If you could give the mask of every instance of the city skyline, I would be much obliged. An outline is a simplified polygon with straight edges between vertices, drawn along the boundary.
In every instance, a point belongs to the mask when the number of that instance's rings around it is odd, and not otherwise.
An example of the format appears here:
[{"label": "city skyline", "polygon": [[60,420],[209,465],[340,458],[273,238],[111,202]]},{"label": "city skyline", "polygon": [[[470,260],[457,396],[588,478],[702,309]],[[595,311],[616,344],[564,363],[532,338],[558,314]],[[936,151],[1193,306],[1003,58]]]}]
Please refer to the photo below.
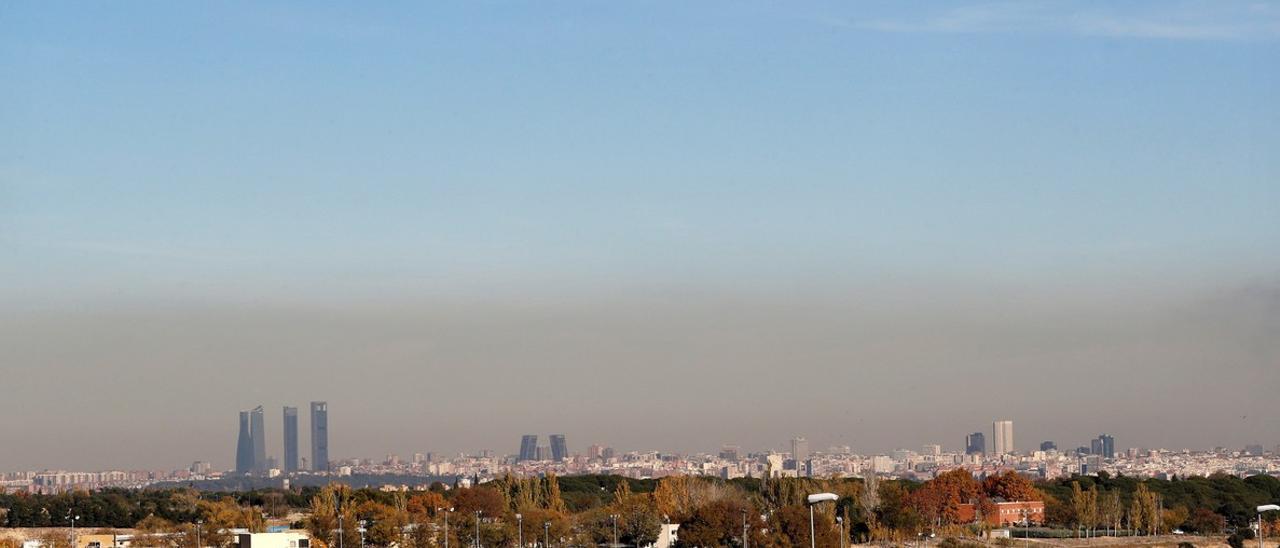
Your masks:
[{"label": "city skyline", "polygon": [[[1124,447],[1274,446],[1280,439],[1272,408],[1280,372],[1280,46],[1280,5],[1251,1],[1017,2],[420,4],[395,0],[374,7],[124,2],[6,4],[0,44],[4,128],[0,140],[0,376],[9,388],[0,421],[7,468],[162,467],[204,459],[224,468],[286,454],[282,406],[313,402],[297,459],[315,469],[347,456],[512,449],[522,434],[565,435],[571,451],[590,443],[691,453],[733,444],[745,448],[848,445],[869,452],[955,443],[977,431],[992,448],[996,420],[1014,420],[1018,451],[1053,439],[1066,451],[1112,435]],[[246,448],[231,413],[263,404],[273,417],[246,414]]]}]

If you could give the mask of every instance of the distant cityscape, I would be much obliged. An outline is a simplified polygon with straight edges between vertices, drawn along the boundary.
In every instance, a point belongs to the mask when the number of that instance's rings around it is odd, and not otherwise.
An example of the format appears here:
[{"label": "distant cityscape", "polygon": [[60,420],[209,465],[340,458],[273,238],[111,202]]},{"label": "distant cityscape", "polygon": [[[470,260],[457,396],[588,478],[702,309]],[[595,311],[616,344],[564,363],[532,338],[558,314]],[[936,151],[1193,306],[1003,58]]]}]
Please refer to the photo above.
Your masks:
[{"label": "distant cityscape", "polygon": [[[983,431],[966,434],[960,450],[948,451],[940,444],[924,444],[919,450],[899,449],[886,453],[860,455],[845,445],[814,452],[805,436],[790,439],[788,451],[745,451],[737,445],[725,445],[713,453],[672,453],[654,450],[620,452],[604,444],[590,444],[583,453],[570,452],[566,434],[548,434],[544,446],[538,433],[522,435],[515,454],[500,454],[492,450],[446,456],[431,452],[415,452],[407,459],[392,453],[380,459],[360,458],[329,459],[328,403],[310,402],[310,459],[299,456],[297,407],[282,407],[283,460],[266,455],[266,425],[263,406],[240,412],[234,469],[218,471],[210,461],[195,461],[188,468],[170,471],[140,470],[75,471],[53,470],[0,472],[0,492],[50,493],[110,487],[139,488],[167,482],[228,482],[250,479],[282,488],[297,480],[339,480],[359,475],[367,482],[385,478],[384,487],[409,489],[404,478],[449,479],[464,486],[509,474],[518,476],[608,474],[640,479],[679,475],[713,476],[728,479],[744,477],[864,477],[869,474],[891,479],[928,480],[948,471],[963,469],[980,478],[1012,470],[1031,479],[1051,479],[1081,475],[1107,474],[1160,479],[1227,474],[1242,477],[1263,474],[1280,476],[1280,445],[1269,450],[1261,445],[1203,450],[1131,447],[1117,452],[1115,437],[1104,433],[1075,448],[1062,448],[1053,440],[1040,441],[1033,451],[1016,450],[1013,420],[997,420],[992,423],[990,445]],[[427,483],[417,481],[413,488],[425,488]]]}]

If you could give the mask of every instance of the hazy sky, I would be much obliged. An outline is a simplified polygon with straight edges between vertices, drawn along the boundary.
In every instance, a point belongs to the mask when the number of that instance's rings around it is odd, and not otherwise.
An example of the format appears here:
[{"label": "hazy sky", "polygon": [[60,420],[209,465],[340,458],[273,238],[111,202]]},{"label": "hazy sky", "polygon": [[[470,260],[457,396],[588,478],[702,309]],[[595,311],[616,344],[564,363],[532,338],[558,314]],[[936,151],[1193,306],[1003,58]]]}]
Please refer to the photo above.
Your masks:
[{"label": "hazy sky", "polygon": [[936,442],[957,449],[965,434],[1011,418],[1020,450],[1049,438],[1071,448],[1105,431],[1121,446],[1203,447],[1280,441],[1280,136],[1280,2],[1089,2],[1028,1],[988,3],[566,2],[338,5],[235,3],[4,3],[0,15],[0,469],[183,466],[196,459],[232,466],[239,410],[266,405],[270,453],[280,455],[280,406],[300,406],[305,455],[308,400],[330,401],[333,457],[516,449],[521,433],[566,433],[573,452],[599,442],[625,449],[714,450],[725,442],[763,450],[805,434],[815,449],[843,443],[869,453]]}]

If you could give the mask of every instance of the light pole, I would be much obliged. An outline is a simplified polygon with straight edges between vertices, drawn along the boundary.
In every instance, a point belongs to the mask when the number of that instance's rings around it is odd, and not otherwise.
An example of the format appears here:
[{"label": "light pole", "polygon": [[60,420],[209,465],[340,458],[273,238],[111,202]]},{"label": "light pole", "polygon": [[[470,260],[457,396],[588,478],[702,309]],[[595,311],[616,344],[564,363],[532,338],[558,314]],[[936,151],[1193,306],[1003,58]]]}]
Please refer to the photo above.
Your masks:
[{"label": "light pole", "polygon": [[367,523],[367,520],[359,520],[358,525],[358,531],[360,535],[360,548],[365,548],[365,535]]},{"label": "light pole", "polygon": [[1256,510],[1258,514],[1258,530],[1259,544],[1260,548],[1263,548],[1263,531],[1262,513],[1269,511],[1280,511],[1280,505],[1272,504],[1268,505],[1262,505],[1257,507]]},{"label": "light pole", "polygon": [[1024,536],[1024,546],[1029,543],[1029,517],[1027,509],[1025,507],[1021,509],[1021,516],[1023,520]]},{"label": "light pole", "polygon": [[839,544],[840,548],[844,548],[845,538],[844,530],[843,525],[843,516],[837,516],[836,519],[840,533],[840,540]]},{"label": "light pole", "polygon": [[481,545],[480,540],[480,523],[481,511],[476,509],[475,513],[475,533],[474,544],[475,548],[480,548]]},{"label": "light pole", "polygon": [[343,538],[344,534],[343,525],[343,515],[341,505],[341,495],[335,495],[335,506],[337,514],[338,526],[338,547],[343,548]]},{"label": "light pole", "polygon": [[835,502],[839,497],[833,493],[819,493],[810,495],[807,498],[810,514],[810,542],[811,548],[816,548],[816,543],[814,521],[814,506],[819,503],[824,502]]},{"label": "light pole", "polygon": [[549,520],[544,523],[544,548],[549,548],[550,544],[549,539]]},{"label": "light pole", "polygon": [[747,523],[747,512],[745,509],[742,514],[743,526],[743,536],[742,538],[743,548],[748,548],[749,538]]},{"label": "light pole", "polygon": [[69,512],[68,519],[70,522],[70,532],[71,548],[76,548],[75,526],[75,522],[81,517],[77,515],[72,516]]},{"label": "light pole", "polygon": [[611,514],[610,516],[612,523],[613,537],[613,541],[612,546],[616,547],[618,544],[617,521],[618,514]]},{"label": "light pole", "polygon": [[523,535],[522,516],[519,512],[515,516],[517,520],[518,524],[518,546],[522,548],[524,547],[523,539]]},{"label": "light pole", "polygon": [[437,508],[437,511],[443,511],[444,517],[444,539],[445,537],[444,547],[448,548],[449,544],[448,523],[448,515],[453,511],[452,507],[446,509],[444,508]]},{"label": "light pole", "polygon": [[197,544],[197,548],[202,548],[201,530],[202,528],[203,520],[201,519],[196,521]]}]

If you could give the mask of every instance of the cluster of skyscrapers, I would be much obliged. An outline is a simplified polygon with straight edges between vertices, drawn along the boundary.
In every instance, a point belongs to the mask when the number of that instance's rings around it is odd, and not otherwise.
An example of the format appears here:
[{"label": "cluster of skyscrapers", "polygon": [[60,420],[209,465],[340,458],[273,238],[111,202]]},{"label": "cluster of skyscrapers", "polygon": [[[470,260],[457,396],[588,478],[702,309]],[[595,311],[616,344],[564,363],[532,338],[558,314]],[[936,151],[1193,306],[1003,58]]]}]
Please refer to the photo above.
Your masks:
[{"label": "cluster of skyscrapers", "polygon": [[[1013,422],[1008,420],[993,421],[991,455],[1002,455],[1014,453],[1013,430]],[[964,447],[966,454],[987,454],[986,439],[982,432],[975,432],[966,436]]]},{"label": "cluster of skyscrapers", "polygon": [[527,434],[522,437],[517,461],[542,461],[546,460],[561,461],[569,456],[566,440],[564,434],[553,434],[549,435],[550,446],[539,446],[537,434]]},{"label": "cluster of skyscrapers", "polygon": [[[277,467],[273,459],[267,458],[265,447],[266,437],[263,406],[258,406],[251,410],[240,412],[235,471],[242,474],[264,474]],[[316,401],[310,403],[311,451],[310,470],[325,471],[329,467],[327,402]],[[298,413],[296,407],[284,406],[283,411],[283,461],[281,469],[285,473],[296,472],[306,467],[299,465],[298,438]]]},{"label": "cluster of skyscrapers", "polygon": [[[991,455],[1007,455],[1015,452],[1013,441],[1013,422],[1006,420],[993,421],[992,436]],[[1102,433],[1099,437],[1091,440],[1090,446],[1077,448],[1076,453],[1082,455],[1095,455],[1110,459],[1115,458],[1115,446],[1114,437]],[[965,441],[965,453],[970,455],[979,454],[987,454],[985,435],[981,432],[975,432],[966,436]],[[1057,444],[1052,441],[1043,441],[1039,447],[1040,451],[1052,451],[1058,449]]]},{"label": "cluster of skyscrapers", "polygon": [[1115,445],[1113,436],[1102,434],[1097,438],[1091,440],[1091,444],[1089,454],[1101,456],[1108,459],[1115,458]]}]

